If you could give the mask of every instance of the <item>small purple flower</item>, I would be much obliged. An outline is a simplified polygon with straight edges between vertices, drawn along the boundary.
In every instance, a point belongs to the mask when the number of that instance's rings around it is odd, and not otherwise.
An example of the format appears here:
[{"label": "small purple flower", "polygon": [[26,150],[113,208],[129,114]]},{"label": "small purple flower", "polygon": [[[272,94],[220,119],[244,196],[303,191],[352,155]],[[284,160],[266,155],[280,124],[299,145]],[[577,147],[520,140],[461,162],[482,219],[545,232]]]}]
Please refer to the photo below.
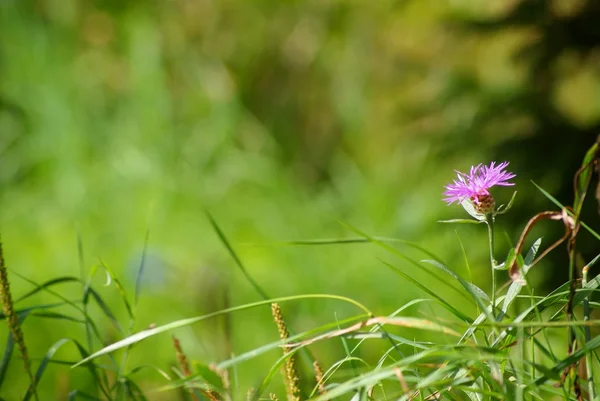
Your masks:
[{"label": "small purple flower", "polygon": [[453,183],[446,186],[445,196],[444,200],[449,205],[455,202],[461,203],[466,199],[470,199],[478,212],[483,214],[492,212],[495,204],[494,200],[489,193],[489,189],[494,186],[511,186],[515,184],[507,181],[515,177],[516,175],[505,170],[509,163],[503,162],[496,166],[496,162],[491,162],[490,166],[484,166],[480,164],[476,166],[472,166],[469,174],[462,173],[457,171],[458,177]]}]

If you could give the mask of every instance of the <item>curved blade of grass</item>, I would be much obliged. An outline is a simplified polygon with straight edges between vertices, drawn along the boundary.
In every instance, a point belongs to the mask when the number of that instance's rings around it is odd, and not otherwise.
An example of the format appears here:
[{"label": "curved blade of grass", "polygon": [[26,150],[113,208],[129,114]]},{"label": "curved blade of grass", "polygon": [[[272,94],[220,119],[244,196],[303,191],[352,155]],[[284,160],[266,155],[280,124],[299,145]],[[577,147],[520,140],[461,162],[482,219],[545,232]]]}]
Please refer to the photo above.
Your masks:
[{"label": "curved blade of grass", "polygon": [[[14,347],[14,341],[12,333],[8,332],[7,335],[7,340],[5,348],[2,359],[0,362],[0,387],[1,389],[3,384]],[[18,326],[22,325],[23,322],[30,312],[30,310],[25,310],[27,311],[16,312],[18,317]]]},{"label": "curved blade of grass", "polygon": [[148,370],[148,369],[157,373],[165,379],[169,381],[172,380],[170,376],[163,370],[155,366],[146,364],[144,365],[139,365],[135,367],[129,372],[124,376],[128,377],[133,375],[143,370]]},{"label": "curved blade of grass", "polygon": [[59,320],[64,320],[82,324],[86,324],[86,320],[78,319],[74,317],[62,313],[56,312],[32,312],[31,315],[34,316],[44,318],[54,319]]},{"label": "curved blade of grass", "polygon": [[307,345],[312,344],[318,341],[339,337],[343,337],[347,334],[356,332],[361,329],[369,326],[378,325],[384,326],[385,325],[395,326],[413,329],[418,329],[437,332],[458,337],[461,335],[455,331],[441,324],[425,319],[410,317],[397,317],[389,318],[382,316],[377,316],[355,324],[349,327],[328,332],[313,338],[297,343],[287,344],[292,346]]},{"label": "curved blade of grass", "polygon": [[[83,309],[79,307],[76,303],[68,299],[61,294],[52,290],[50,285],[43,285],[41,286],[32,280],[26,277],[14,270],[10,269],[11,273],[23,280],[36,287],[36,289],[42,290],[60,299],[77,310],[83,313]],[[66,278],[70,281],[80,281],[79,279],[71,277],[65,277],[57,279],[52,280],[50,281],[54,281]],[[55,283],[58,284],[58,282]]]},{"label": "curved blade of grass", "polygon": [[575,199],[573,204],[573,208],[576,213],[579,214],[586,194],[589,186],[594,168],[593,162],[599,154],[599,146],[600,140],[597,140],[587,152],[583,160],[575,189]]},{"label": "curved blade of grass", "polygon": [[506,206],[504,205],[500,205],[497,210],[496,213],[498,215],[504,214],[508,212],[512,207],[516,198],[517,192],[518,191],[514,191],[509,202]]},{"label": "curved blade of grass", "polygon": [[466,322],[472,322],[472,319],[467,316],[458,310],[453,306],[433,291],[428,287],[422,284],[408,275],[398,268],[387,262],[380,259],[380,261],[395,272],[400,275],[431,296],[439,302],[442,306],[460,319]]},{"label": "curved blade of grass", "polygon": [[[530,306],[514,318],[512,322],[517,323],[529,320],[561,300],[566,298],[568,294],[570,285],[569,283],[565,283],[547,295]],[[492,344],[496,348],[500,342],[507,338],[509,334],[509,330],[503,330]]]},{"label": "curved blade of grass", "polygon": [[[281,348],[284,344],[299,340],[305,337],[320,333],[326,330],[337,328],[339,324],[353,323],[365,319],[365,314],[360,316],[356,316],[336,322],[326,324],[303,332],[299,334],[292,335],[285,341],[280,340],[264,345],[221,362],[217,364],[217,369],[226,369],[265,353],[272,350]],[[298,349],[306,347],[306,345],[298,345]]]},{"label": "curved blade of grass", "polygon": [[[501,360],[505,358],[499,351],[488,347],[460,346],[444,346],[437,348],[428,350],[414,354],[380,369],[376,369],[372,371],[351,379],[331,389],[326,393],[312,399],[312,401],[324,401],[336,398],[362,387],[371,387],[384,380],[391,378],[395,378],[395,369],[404,367],[409,368],[425,364],[441,364],[446,365],[445,369],[451,369],[453,366],[455,371],[460,371],[474,360]],[[452,383],[453,379],[444,384]]]},{"label": "curved blade of grass", "polygon": [[0,362],[0,387],[1,389],[5,378],[8,367],[12,354],[14,347],[14,342],[12,334],[9,332],[7,335],[7,339],[2,359]]},{"label": "curved blade of grass", "polygon": [[336,362],[323,373],[322,383],[316,383],[309,395],[309,399],[312,399],[319,390],[319,385],[324,384],[331,379],[336,372],[341,368],[343,364],[348,363],[360,362],[368,366],[370,366],[363,359],[356,357],[346,357]]},{"label": "curved blade of grass", "polygon": [[[445,286],[453,290],[462,297],[470,301],[470,299],[462,292],[457,288],[450,283],[442,279],[431,271],[427,269],[421,264],[394,248],[386,244],[379,241],[365,233],[350,225],[346,223],[339,221],[342,225],[373,243],[385,249],[418,268]],[[439,260],[439,258],[435,257],[434,260]]]},{"label": "curved blade of grass", "polygon": [[453,224],[479,224],[484,223],[484,221],[469,219],[452,219],[448,220],[438,220],[438,223]]},{"label": "curved blade of grass", "polygon": [[230,308],[200,316],[179,320],[160,326],[142,331],[127,337],[100,350],[74,365],[73,368],[90,360],[143,340],[149,337],[178,328],[187,326],[198,322],[229,313],[257,307],[269,304],[275,302],[285,302],[303,299],[334,299],[344,301],[354,305],[366,312],[368,316],[372,315],[371,311],[353,299],[341,296],[326,294],[309,294],[305,295],[301,295],[277,298],[273,299],[260,301]]},{"label": "curved blade of grass", "polygon": [[50,280],[40,285],[33,283],[37,288],[34,289],[18,298],[13,302],[17,303],[34,295],[39,292],[43,291],[52,286],[64,283],[74,282],[81,283],[80,279],[76,277],[64,276],[66,277],[61,277]]},{"label": "curved blade of grass", "polygon": [[67,338],[63,338],[52,345],[45,355],[40,364],[35,374],[34,379],[35,379],[34,383],[30,384],[24,397],[23,396],[23,401],[28,401],[34,393],[34,389],[37,384],[39,384],[43,374],[49,362],[58,349],[63,345],[68,342],[74,340]]},{"label": "curved blade of grass", "polygon": [[83,392],[79,390],[74,390],[69,393],[68,398],[69,401],[74,400],[80,399],[98,401],[102,401],[101,399],[90,395]]},{"label": "curved blade of grass", "polygon": [[[549,379],[556,376],[560,377],[560,373],[564,371],[568,367],[576,363],[587,354],[591,352],[600,347],[600,336],[597,336],[581,346],[582,347],[575,351],[566,358],[562,360],[553,367],[550,372],[543,373],[543,375],[534,382],[533,385],[539,386]],[[532,387],[532,384],[528,385]]]},{"label": "curved blade of grass", "polygon": [[478,287],[473,284],[468,282],[463,279],[449,268],[441,263],[434,260],[423,260],[422,263],[428,263],[440,269],[455,278],[472,297],[475,301],[481,310],[486,316],[489,319],[493,321],[495,320],[493,316],[484,303],[482,298],[489,302],[489,299],[485,293]]},{"label": "curved blade of grass", "polygon": [[[300,246],[323,245],[335,245],[358,244],[365,244],[372,243],[372,241],[363,237],[352,237],[350,238],[338,238],[303,240],[298,240],[274,242],[264,244],[266,246]],[[433,259],[440,260],[437,256],[423,247],[413,242],[397,238],[374,236],[372,238],[377,241],[384,243],[388,243],[392,244],[396,243],[406,245],[423,253]],[[259,246],[263,244],[249,244],[255,246]]]},{"label": "curved blade of grass", "polygon": [[225,389],[222,379],[215,371],[208,366],[199,362],[193,361],[193,367],[195,372],[210,385],[214,388],[219,392],[223,392]]},{"label": "curved blade of grass", "polygon": [[[532,181],[533,185],[545,196],[552,202],[556,205],[562,209],[566,208],[559,201],[546,191],[539,186],[534,182]],[[600,234],[599,234],[586,224],[585,223],[581,221],[581,225],[597,239],[600,240]],[[569,216],[574,217],[574,214],[568,209],[566,209]]]},{"label": "curved blade of grass", "polygon": [[[237,366],[238,364],[273,350],[280,349],[286,343],[297,340],[307,336],[319,333],[323,331],[338,327],[338,322],[334,322],[303,332],[303,333],[290,336],[286,341],[279,340],[262,346],[237,356],[235,356],[216,365],[216,369],[222,370]],[[183,380],[173,382],[161,388],[160,390],[165,390],[172,389],[176,387],[180,387],[187,382],[199,379],[206,379],[201,372],[199,372],[187,377]],[[342,321],[343,324],[356,322],[357,320],[361,320],[366,316],[362,315],[357,317],[349,318]],[[300,345],[293,350],[296,352],[306,347],[306,345]],[[285,360],[285,356],[280,359]]]},{"label": "curved blade of grass", "polygon": [[[85,364],[90,374],[93,378],[94,383],[102,392],[106,399],[112,399],[108,390],[108,379],[106,375],[105,369],[98,371],[100,368],[94,364],[90,362]],[[83,347],[79,341],[72,339],[66,339],[73,343],[77,349],[82,358],[89,357],[89,352]]]},{"label": "curved blade of grass", "polygon": [[[100,262],[103,268],[109,272],[116,287],[120,295],[128,314],[129,320],[135,320],[135,315],[131,306],[128,300],[126,292],[122,284],[115,273],[101,260]],[[93,291],[90,286],[90,291]]]},{"label": "curved blade of grass", "polygon": [[266,293],[258,284],[248,272],[235,251],[231,245],[215,220],[209,212],[205,211],[211,225],[217,234],[222,243],[224,244],[228,251],[230,255],[234,260],[236,264],[246,279],[256,291],[264,300],[269,299],[269,297]]},{"label": "curved blade of grass", "polygon": [[373,386],[382,381],[391,377],[395,377],[394,366],[408,366],[439,352],[440,351],[427,350],[403,359],[381,369],[376,369],[359,376],[357,376],[337,386],[330,389],[325,393],[313,398],[312,401],[325,401],[333,399],[354,391],[360,388]]},{"label": "curved blade of grass", "polygon": [[[526,321],[547,309],[551,306],[567,298],[569,291],[570,283],[565,283],[543,298],[539,300],[533,305],[524,310],[520,315],[513,319],[513,323],[518,323]],[[573,299],[573,306],[576,306],[583,302],[586,297],[600,286],[600,274],[599,274],[587,283],[583,289],[577,291]],[[507,330],[503,330],[494,343],[495,347],[501,340],[505,339],[509,334]],[[577,325],[576,322],[572,325]]]},{"label": "curved blade of grass", "polygon": [[[41,309],[49,309],[61,306],[66,305],[66,303],[60,303],[46,304],[33,306],[31,307],[16,310],[17,314],[20,314],[29,313],[36,310]],[[5,315],[4,314],[0,312],[0,320],[4,320],[5,319]]]},{"label": "curved blade of grass", "polygon": [[80,272],[80,279],[82,282],[85,278],[84,269],[85,269],[84,254],[83,246],[83,242],[81,234],[79,227],[77,227],[76,230],[76,234],[77,234],[76,238],[77,246],[78,261]]},{"label": "curved blade of grass", "polygon": [[126,379],[123,385],[128,394],[131,398],[133,400],[140,400],[144,401],[147,400],[142,391],[136,383],[129,379]]},{"label": "curved blade of grass", "polygon": [[[380,334],[380,338],[385,338],[386,335],[391,341],[393,348],[397,347],[398,344],[394,343],[394,341],[401,343],[408,344],[414,344],[414,342],[406,340],[400,337],[394,335],[384,330],[382,324],[378,324],[371,327],[368,334]],[[430,302],[433,300],[425,299],[416,299],[409,302],[396,310],[387,316],[389,318],[395,317],[405,310],[414,305],[422,303]],[[365,333],[356,333],[356,334],[346,336],[349,338],[357,338],[361,335],[363,335],[362,339],[355,345],[351,352],[352,353],[358,350],[362,343],[368,338],[375,338],[374,336],[370,337]]]},{"label": "curved blade of grass", "polygon": [[[502,314],[505,314],[509,307],[516,298],[520,292],[523,286],[518,282],[514,281],[510,286],[508,290],[501,310]],[[526,256],[524,261],[524,265],[522,271],[525,276],[530,269],[538,250],[541,244],[542,238],[538,238],[534,243],[528,252]],[[500,318],[497,320],[501,320],[501,316]]]},{"label": "curved blade of grass", "polygon": [[256,395],[257,399],[259,398],[266,389],[270,383],[273,377],[281,368],[287,359],[288,359],[297,352],[297,349],[292,350],[286,354],[281,356],[270,369],[266,377],[265,377],[256,391]]},{"label": "curved blade of grass", "polygon": [[86,305],[89,299],[89,295],[91,295],[107,318],[109,319],[112,324],[119,333],[124,334],[124,331],[120,324],[108,305],[104,301],[100,295],[92,288],[89,286],[85,292],[83,301]]},{"label": "curved blade of grass", "polygon": [[204,393],[208,390],[212,390],[220,394],[223,389],[219,389],[213,386],[208,383],[202,382],[197,381],[202,378],[197,375],[192,375],[183,377],[180,371],[178,374],[180,376],[178,379],[172,380],[167,384],[156,389],[154,391],[158,392],[162,392],[171,391],[180,388],[185,388],[189,391],[193,391],[199,400],[204,400],[207,398],[202,395],[200,391],[196,391],[199,389]]},{"label": "curved blade of grass", "polygon": [[[451,269],[443,264],[437,261],[433,260],[422,260],[421,262],[430,264],[436,267],[441,270],[455,279],[470,293],[475,293],[478,297],[490,302],[488,295],[479,287],[465,280],[456,273]],[[477,301],[477,299],[474,300]]]},{"label": "curved blade of grass", "polygon": [[144,246],[140,263],[137,273],[136,278],[135,294],[134,301],[134,305],[138,305],[141,288],[141,284],[145,263],[148,244],[149,238],[149,230],[147,228],[144,242]]}]

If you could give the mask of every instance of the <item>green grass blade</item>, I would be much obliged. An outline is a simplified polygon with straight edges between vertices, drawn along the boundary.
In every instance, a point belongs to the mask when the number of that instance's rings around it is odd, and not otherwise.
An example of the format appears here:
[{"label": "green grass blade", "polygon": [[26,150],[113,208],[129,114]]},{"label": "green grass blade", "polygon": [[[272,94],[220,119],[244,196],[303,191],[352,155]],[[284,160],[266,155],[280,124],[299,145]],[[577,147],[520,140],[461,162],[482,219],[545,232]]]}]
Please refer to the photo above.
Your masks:
[{"label": "green grass blade", "polygon": [[432,260],[425,260],[421,262],[430,264],[440,269],[455,278],[472,297],[475,301],[486,317],[492,321],[495,320],[493,316],[484,303],[482,299],[489,301],[489,299],[485,293],[478,287],[473,284],[468,282],[455,273],[449,268],[439,262]]},{"label": "green grass blade", "polygon": [[[423,260],[420,262],[430,264],[436,267],[441,270],[455,279],[473,296],[472,293],[476,294],[477,298],[480,298],[490,302],[488,295],[479,287],[465,280],[456,273],[451,269],[443,264],[437,261],[433,260]],[[474,300],[477,301],[477,299]]]},{"label": "green grass blade", "polygon": [[[230,367],[235,366],[240,363],[249,360],[272,350],[281,348],[282,344],[300,340],[308,336],[316,335],[325,331],[337,328],[339,324],[355,323],[365,318],[365,315],[356,316],[336,322],[326,324],[303,332],[299,334],[292,335],[285,341],[279,340],[259,347],[228,359],[217,364],[217,369],[226,369]],[[306,345],[300,345],[294,349],[300,349],[306,347]]]},{"label": "green grass blade", "polygon": [[[0,362],[0,387],[1,389],[5,378],[8,368],[14,347],[14,340],[11,332],[7,332],[7,339],[2,359]],[[31,310],[21,311],[21,312],[17,311],[18,320],[18,324],[21,325]]]},{"label": "green grass blade", "polygon": [[446,309],[460,319],[466,322],[472,322],[472,319],[458,310],[448,302],[446,301],[440,296],[433,291],[428,287],[422,284],[402,271],[402,270],[391,264],[387,262],[380,259],[382,263],[404,278],[412,283],[423,291],[431,296],[436,300]]},{"label": "green grass blade", "polygon": [[5,344],[4,352],[2,358],[0,362],[0,387],[1,389],[3,384],[14,347],[14,342],[12,334],[9,331],[7,334],[7,340]]},{"label": "green grass blade", "polygon": [[68,398],[69,401],[74,400],[79,400],[77,399],[83,400],[102,401],[101,399],[90,395],[85,393],[78,390],[74,390],[69,393]]},{"label": "green grass blade", "polygon": [[51,312],[32,312],[31,315],[36,317],[53,319],[56,320],[63,320],[78,323],[83,324],[87,323],[85,319],[79,319],[72,316],[68,315],[58,312],[53,312],[49,311]]},{"label": "green grass blade", "polygon": [[[248,244],[254,246],[262,246],[260,245],[269,246],[269,245],[276,246],[290,246],[335,245],[360,244],[369,244],[373,242],[369,239],[364,237],[352,237],[350,238],[330,238],[306,240],[297,240],[276,242],[272,242],[264,244]],[[419,251],[431,258],[437,260],[441,259],[425,248],[413,242],[397,238],[378,236],[372,236],[373,240],[383,243],[396,244],[402,244]]]},{"label": "green grass blade", "polygon": [[280,371],[285,361],[295,354],[298,350],[297,349],[291,351],[286,354],[281,356],[270,369],[266,376],[261,383],[256,392],[256,397],[260,397],[266,389],[270,383],[274,376],[276,374]]},{"label": "green grass blade", "polygon": [[549,379],[557,377],[560,377],[560,373],[561,373],[568,367],[572,365],[578,361],[587,354],[591,352],[600,347],[600,336],[597,336],[588,342],[582,345],[582,347],[575,351],[567,357],[559,362],[549,371],[543,372],[543,375],[535,381],[532,385],[539,386]]},{"label": "green grass blade", "polygon": [[[132,307],[128,299],[127,294],[124,287],[120,281],[115,273],[102,261],[101,262],[102,266],[110,275],[120,295],[128,314],[129,320],[135,320],[135,315]],[[90,286],[90,291],[92,291],[91,288]]]},{"label": "green grass blade", "polygon": [[47,352],[36,372],[34,377],[35,383],[30,384],[24,397],[23,396],[23,401],[28,401],[34,393],[34,389],[36,385],[40,383],[41,378],[50,360],[56,351],[64,344],[71,339],[65,338],[56,342]]},{"label": "green grass blade", "polygon": [[574,209],[578,214],[582,207],[583,199],[588,189],[594,169],[593,161],[598,156],[599,148],[599,141],[597,140],[588,150],[582,162],[581,169],[577,182],[576,190],[575,192]]},{"label": "green grass blade", "polygon": [[372,316],[372,312],[361,304],[354,300],[346,297],[327,294],[309,294],[305,295],[301,295],[277,298],[269,300],[260,301],[230,308],[196,317],[178,320],[164,325],[142,331],[132,335],[122,340],[105,347],[74,365],[73,368],[90,360],[138,342],[155,335],[186,326],[205,320],[229,313],[257,307],[269,304],[275,302],[285,302],[303,299],[334,299],[344,301],[354,305],[366,312],[367,316]]},{"label": "green grass blade", "polygon": [[102,298],[93,288],[89,287],[86,292],[83,303],[87,304],[89,300],[89,296],[90,294],[104,314],[110,321],[115,328],[119,333],[124,334],[124,331],[120,324],[108,305],[104,301]]},{"label": "green grass blade", "polygon": [[43,291],[53,286],[60,284],[74,282],[79,283],[83,282],[79,278],[66,276],[67,277],[61,277],[54,279],[52,279],[40,285],[33,283],[38,287],[34,289],[23,295],[15,300],[15,303],[19,302],[28,298],[34,295],[39,292]]},{"label": "green grass blade", "polygon": [[[520,292],[523,286],[521,283],[514,281],[510,286],[508,290],[501,310],[503,316],[508,309],[508,308],[516,298]],[[541,244],[542,238],[538,238],[534,243],[525,258],[524,262],[523,271],[523,275],[527,274],[533,262]]]},{"label": "green grass blade", "polygon": [[141,286],[142,280],[145,264],[147,250],[149,238],[149,228],[145,235],[144,246],[140,263],[137,273],[136,278],[135,292],[134,305],[138,306],[137,305],[139,301],[139,297],[141,292]]},{"label": "green grass blade", "polygon": [[483,222],[484,221],[469,219],[452,219],[448,220],[438,220],[439,223],[450,224],[482,224]]},{"label": "green grass blade", "polygon": [[[424,266],[413,259],[407,256],[403,253],[392,247],[375,239],[375,238],[344,222],[339,222],[344,226],[359,235],[362,235],[364,238],[388,251],[413,265],[431,277],[445,286],[451,289],[465,299],[470,301],[470,299],[462,292],[451,284],[424,267]],[[441,263],[441,260],[437,257],[432,258]]]},{"label": "green grass blade", "polygon": [[[552,202],[563,210],[564,206],[559,201],[546,191],[539,186],[534,182],[532,181],[533,185],[545,196]],[[600,234],[599,234],[586,224],[583,222],[581,222],[581,225],[597,239],[600,240]],[[570,216],[574,217],[573,213],[567,209],[567,212]]]},{"label": "green grass blade", "polygon": [[226,248],[240,270],[246,279],[256,291],[264,300],[269,299],[269,297],[266,293],[258,284],[248,272],[235,251],[231,245],[215,220],[209,212],[205,212],[209,220],[211,225],[217,234],[219,238]]}]

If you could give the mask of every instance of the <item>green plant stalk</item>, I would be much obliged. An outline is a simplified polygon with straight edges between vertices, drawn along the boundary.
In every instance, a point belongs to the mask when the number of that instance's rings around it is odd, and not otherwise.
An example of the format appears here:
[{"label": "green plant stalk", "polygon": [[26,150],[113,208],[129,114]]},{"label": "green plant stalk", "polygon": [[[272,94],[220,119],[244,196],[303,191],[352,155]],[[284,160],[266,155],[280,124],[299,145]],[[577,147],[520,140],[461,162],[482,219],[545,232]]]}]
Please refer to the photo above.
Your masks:
[{"label": "green plant stalk", "polygon": [[[587,378],[589,397],[590,400],[595,400],[596,398],[595,388],[593,376],[593,367],[592,369],[593,359],[591,353],[586,353],[586,368]],[[589,295],[583,300],[584,312],[584,321],[590,321]],[[589,265],[582,268],[582,287],[586,286],[588,277]],[[591,340],[591,331],[590,327],[585,326],[584,329],[586,343]]]},{"label": "green plant stalk", "polygon": [[486,223],[488,227],[489,246],[490,260],[491,269],[492,287],[491,301],[492,305],[492,316],[496,317],[495,316],[497,283],[496,282],[496,261],[494,257],[494,230],[493,226],[494,222],[494,218],[493,214],[489,213],[486,216]]}]

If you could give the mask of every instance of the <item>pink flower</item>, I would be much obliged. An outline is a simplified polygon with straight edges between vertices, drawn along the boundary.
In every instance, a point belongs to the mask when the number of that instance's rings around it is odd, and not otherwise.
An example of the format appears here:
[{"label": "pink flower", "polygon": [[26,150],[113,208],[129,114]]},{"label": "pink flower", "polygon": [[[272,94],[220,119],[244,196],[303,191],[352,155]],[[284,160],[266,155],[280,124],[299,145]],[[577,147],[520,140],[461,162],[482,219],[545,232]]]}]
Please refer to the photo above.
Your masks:
[{"label": "pink flower", "polygon": [[515,184],[507,181],[515,177],[516,175],[505,170],[509,163],[503,162],[496,166],[495,162],[491,162],[490,166],[484,166],[480,164],[476,166],[472,166],[469,174],[462,173],[457,171],[458,177],[453,183],[446,186],[445,196],[444,200],[449,205],[455,202],[461,203],[466,199],[470,199],[478,212],[483,213],[488,213],[492,211],[495,203],[488,190],[494,186],[511,186]]}]

